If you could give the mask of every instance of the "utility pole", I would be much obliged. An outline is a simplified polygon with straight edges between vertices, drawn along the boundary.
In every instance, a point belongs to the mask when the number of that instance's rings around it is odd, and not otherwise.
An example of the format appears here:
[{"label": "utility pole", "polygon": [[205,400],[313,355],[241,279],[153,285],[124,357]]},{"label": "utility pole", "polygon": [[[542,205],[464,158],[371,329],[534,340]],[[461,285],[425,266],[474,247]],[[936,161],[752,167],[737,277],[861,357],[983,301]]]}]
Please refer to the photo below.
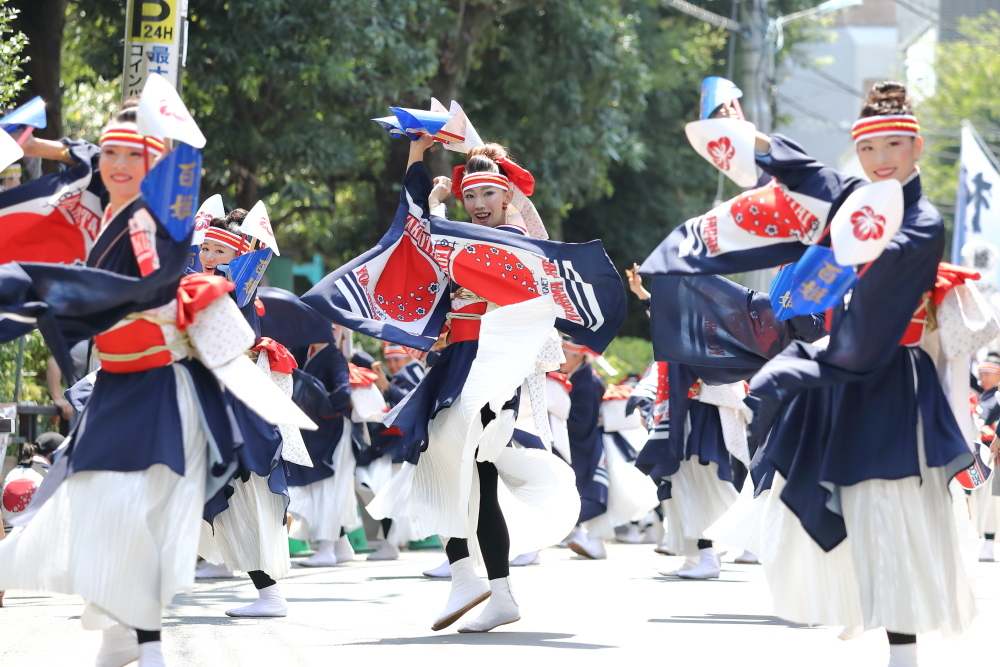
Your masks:
[{"label": "utility pole", "polygon": [[122,100],[140,94],[150,73],[156,73],[165,77],[177,91],[181,92],[183,71],[186,61],[188,0],[128,0],[126,15],[125,46],[123,66]]}]

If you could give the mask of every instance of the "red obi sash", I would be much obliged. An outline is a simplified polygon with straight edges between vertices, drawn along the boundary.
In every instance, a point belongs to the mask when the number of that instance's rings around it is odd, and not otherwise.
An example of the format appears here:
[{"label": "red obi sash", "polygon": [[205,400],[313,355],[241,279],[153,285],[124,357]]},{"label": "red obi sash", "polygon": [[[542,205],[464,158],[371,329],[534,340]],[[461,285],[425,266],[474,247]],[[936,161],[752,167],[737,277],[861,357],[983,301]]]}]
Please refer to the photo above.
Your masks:
[{"label": "red obi sash", "polygon": [[486,313],[488,304],[484,301],[477,301],[460,309],[452,311],[452,315],[449,319],[450,327],[448,342],[453,343],[472,340],[478,340],[481,327],[481,316]]},{"label": "red obi sash", "polygon": [[[177,291],[177,311],[175,320],[159,319],[150,313],[136,313],[127,317],[124,323],[94,338],[103,370],[112,373],[127,373],[140,372],[169,365],[174,360],[171,347],[167,345],[163,327],[171,326],[183,331],[195,318],[197,313],[205,308],[218,297],[233,289],[232,283],[221,277],[198,274],[183,277]],[[175,344],[179,353],[187,348],[186,337]]]}]

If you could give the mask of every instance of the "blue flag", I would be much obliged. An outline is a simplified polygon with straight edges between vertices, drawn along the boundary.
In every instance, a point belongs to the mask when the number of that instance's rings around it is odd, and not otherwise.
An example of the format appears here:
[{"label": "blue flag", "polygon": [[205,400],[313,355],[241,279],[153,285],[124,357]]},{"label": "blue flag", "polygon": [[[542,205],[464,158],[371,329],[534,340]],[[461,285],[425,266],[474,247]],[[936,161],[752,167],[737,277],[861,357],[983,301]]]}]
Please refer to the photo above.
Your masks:
[{"label": "blue flag", "polygon": [[47,127],[47,118],[44,100],[39,96],[37,96],[0,119],[0,126],[5,131],[9,133],[16,131],[18,127],[25,125],[41,129]]},{"label": "blue flag", "polygon": [[143,198],[157,217],[170,233],[174,241],[180,241],[189,237],[194,225],[194,216],[197,211],[202,161],[200,150],[189,145],[181,143],[177,148],[165,156],[143,180],[141,189]]},{"label": "blue flag", "polygon": [[237,304],[241,308],[245,307],[253,297],[256,290],[273,255],[273,250],[266,248],[235,257],[229,264],[230,278],[234,284]]},{"label": "blue flag", "polygon": [[794,266],[791,281],[791,305],[796,314],[809,314],[823,312],[840,304],[847,293],[859,279],[853,267],[844,267],[835,262],[833,249],[821,246],[811,246]]},{"label": "blue flag", "polygon": [[770,301],[776,317],[777,321],[784,321],[796,315],[796,313],[792,306],[791,296],[792,276],[795,266],[794,264],[789,264],[782,268],[775,277],[770,286]]}]

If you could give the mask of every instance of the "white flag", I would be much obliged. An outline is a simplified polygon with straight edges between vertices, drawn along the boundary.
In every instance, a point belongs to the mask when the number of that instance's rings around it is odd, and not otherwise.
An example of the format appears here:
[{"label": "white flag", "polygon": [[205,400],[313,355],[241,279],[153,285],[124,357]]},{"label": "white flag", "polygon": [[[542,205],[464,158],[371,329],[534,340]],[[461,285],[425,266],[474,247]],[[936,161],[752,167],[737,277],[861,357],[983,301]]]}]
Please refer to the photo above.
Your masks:
[{"label": "white flag", "polygon": [[430,111],[455,114],[452,120],[447,123],[444,129],[455,132],[465,137],[464,141],[459,143],[444,143],[445,150],[463,153],[468,153],[472,148],[480,146],[484,143],[471,123],[459,103],[453,100],[450,104],[450,109],[446,109],[440,101],[432,97],[431,100]]},{"label": "white flag", "polygon": [[142,135],[174,139],[188,144],[199,149],[205,147],[206,139],[177,92],[163,76],[151,72],[140,97],[138,112],[138,130]]},{"label": "white flag", "polygon": [[192,245],[201,245],[212,220],[216,218],[225,218],[225,212],[222,198],[220,194],[215,194],[206,200],[201,206],[195,216],[195,227],[192,241]]},{"label": "white flag", "polygon": [[996,259],[988,249],[1000,247],[1000,174],[996,159],[981,142],[970,124],[964,123],[961,132],[959,187],[955,213],[952,263],[965,264],[983,273],[982,280],[1000,286],[1000,271],[997,267]]},{"label": "white flag", "polygon": [[265,205],[262,201],[258,201],[256,205],[251,209],[245,218],[240,229],[242,233],[257,239],[262,242],[264,246],[272,250],[276,256],[280,254],[269,219]]},{"label": "white flag", "polygon": [[17,161],[24,155],[22,147],[6,132],[0,131],[0,169],[3,169]]}]

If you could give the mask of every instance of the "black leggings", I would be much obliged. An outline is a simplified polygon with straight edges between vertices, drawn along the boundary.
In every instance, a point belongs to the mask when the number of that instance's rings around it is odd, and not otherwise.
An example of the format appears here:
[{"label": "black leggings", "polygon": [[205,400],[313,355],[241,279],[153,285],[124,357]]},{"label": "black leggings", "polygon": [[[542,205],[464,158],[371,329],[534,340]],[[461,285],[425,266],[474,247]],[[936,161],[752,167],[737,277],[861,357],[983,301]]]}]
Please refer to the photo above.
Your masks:
[{"label": "black leggings", "polygon": [[256,589],[259,590],[269,587],[276,584],[276,581],[272,579],[269,575],[262,571],[249,571],[248,573]]},{"label": "black leggings", "polygon": [[[488,462],[476,462],[480,483],[480,500],[477,533],[477,537],[485,564],[489,580],[509,577],[510,540],[508,529],[498,501],[498,473],[495,465]],[[450,538],[445,546],[449,564],[470,556],[468,540],[464,538]]]}]

